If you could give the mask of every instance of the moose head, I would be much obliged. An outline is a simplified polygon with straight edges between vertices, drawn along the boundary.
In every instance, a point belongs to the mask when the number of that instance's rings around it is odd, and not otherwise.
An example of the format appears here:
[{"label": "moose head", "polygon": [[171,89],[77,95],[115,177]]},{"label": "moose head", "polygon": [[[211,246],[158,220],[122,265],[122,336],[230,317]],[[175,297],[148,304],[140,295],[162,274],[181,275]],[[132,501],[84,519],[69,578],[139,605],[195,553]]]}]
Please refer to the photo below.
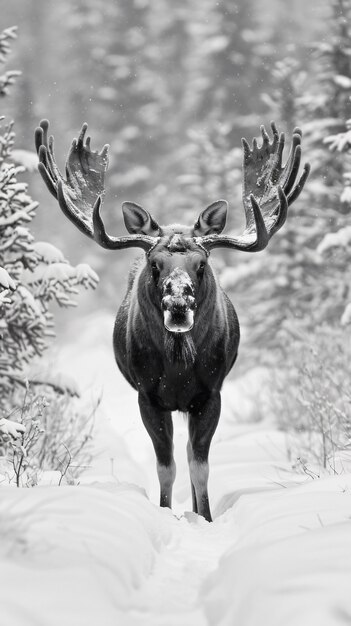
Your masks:
[{"label": "moose head", "polygon": [[35,132],[36,145],[39,156],[39,170],[49,190],[57,200],[64,214],[86,235],[104,248],[116,250],[132,247],[141,248],[145,253],[144,263],[131,273],[126,296],[118,312],[114,332],[114,347],[117,364],[125,377],[138,392],[141,417],[154,445],[161,491],[160,502],[161,506],[171,506],[172,488],[175,477],[172,436],[173,432],[171,411],[179,410],[188,414],[189,438],[187,449],[194,511],[211,520],[207,488],[209,447],[220,416],[220,391],[224,379],[235,362],[239,343],[239,325],[233,306],[220,287],[209,260],[211,250],[222,247],[249,252],[258,252],[264,249],[273,235],[281,228],[286,220],[288,208],[302,191],[310,170],[308,163],[298,179],[301,157],[301,129],[295,128],[287,161],[282,164],[285,136],[278,133],[275,123],[271,123],[272,139],[261,125],[262,144],[253,139],[252,148],[243,138],[243,201],[246,223],[243,233],[235,237],[223,234],[227,215],[227,202],[219,199],[203,210],[192,227],[175,224],[160,226],[147,210],[132,202],[123,202],[122,209],[128,235],[115,237],[107,234],[101,215],[105,175],[108,165],[108,145],[99,152],[91,150],[84,123],[78,139],[73,140],[66,162],[66,178],[61,174],[55,161],[53,136],[48,136],[48,122],[44,119]]}]

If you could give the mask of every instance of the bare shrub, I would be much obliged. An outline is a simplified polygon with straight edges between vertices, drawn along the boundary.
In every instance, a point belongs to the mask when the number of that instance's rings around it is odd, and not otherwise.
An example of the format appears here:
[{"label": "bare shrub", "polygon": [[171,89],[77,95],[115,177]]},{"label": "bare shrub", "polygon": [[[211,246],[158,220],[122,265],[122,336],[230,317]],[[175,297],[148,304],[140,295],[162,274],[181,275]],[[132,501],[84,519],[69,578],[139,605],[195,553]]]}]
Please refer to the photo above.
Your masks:
[{"label": "bare shrub", "polygon": [[273,375],[272,387],[274,391],[271,396],[270,407],[280,427],[287,432],[289,453],[292,461],[307,474],[309,465],[325,470],[336,472],[343,471],[343,462],[351,452],[351,391],[349,382],[351,374],[351,345],[350,338],[344,329],[323,327],[308,336],[303,335],[295,341]]},{"label": "bare shrub", "polygon": [[57,472],[56,484],[76,484],[80,475],[91,463],[91,444],[95,415],[99,400],[89,409],[82,407],[81,402],[73,398],[67,393],[59,393],[50,387],[33,387],[27,384],[21,399],[17,396],[12,403],[17,406],[9,417],[25,426],[25,432],[15,440],[9,436],[6,440],[2,439],[0,463],[0,474],[3,482],[14,483],[19,487],[27,487],[36,486],[46,472],[51,471]]}]

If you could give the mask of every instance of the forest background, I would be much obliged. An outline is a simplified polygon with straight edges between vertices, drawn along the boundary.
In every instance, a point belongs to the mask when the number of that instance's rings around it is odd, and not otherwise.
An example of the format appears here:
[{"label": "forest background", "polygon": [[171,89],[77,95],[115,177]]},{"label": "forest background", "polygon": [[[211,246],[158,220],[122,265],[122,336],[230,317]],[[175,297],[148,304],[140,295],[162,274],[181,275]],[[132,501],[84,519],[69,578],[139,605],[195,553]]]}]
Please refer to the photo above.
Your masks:
[{"label": "forest background", "polygon": [[[116,311],[125,291],[127,271],[136,252],[111,253],[103,251],[79,234],[63,216],[43,185],[31,158],[34,130],[41,118],[49,118],[56,143],[56,156],[62,168],[69,144],[87,121],[95,150],[107,143],[111,146],[104,219],[111,235],[125,232],[120,208],[123,200],[134,200],[149,210],[160,223],[175,221],[191,224],[203,208],[220,197],[228,199],[230,207],[227,232],[241,232],[245,216],[241,204],[241,137],[258,137],[261,123],[268,129],[272,118],[289,139],[295,126],[302,127],[304,158],[312,164],[312,174],[303,192],[290,211],[285,228],[270,243],[268,250],[256,255],[227,251],[212,253],[223,285],[235,304],[243,331],[242,349],[236,373],[261,363],[268,370],[277,393],[278,412],[291,401],[290,412],[301,411],[295,394],[303,376],[307,397],[316,397],[316,381],[322,381],[316,399],[320,402],[326,382],[333,382],[332,398],[327,399],[335,405],[343,394],[345,374],[351,367],[348,324],[351,318],[349,279],[351,176],[350,170],[351,122],[351,3],[347,0],[317,0],[313,2],[270,0],[181,0],[171,3],[166,0],[69,0],[55,1],[15,0],[10,3],[0,0],[3,28],[18,25],[18,38],[12,43],[6,69],[22,71],[2,104],[2,115],[15,121],[16,142],[13,159],[28,167],[20,179],[28,182],[30,195],[40,203],[31,228],[36,238],[56,245],[72,263],[88,263],[101,277],[96,291],[87,291],[80,299],[79,317],[96,310]],[[54,306],[59,339],[63,341],[73,313]],[[350,405],[347,391],[344,400]]]}]

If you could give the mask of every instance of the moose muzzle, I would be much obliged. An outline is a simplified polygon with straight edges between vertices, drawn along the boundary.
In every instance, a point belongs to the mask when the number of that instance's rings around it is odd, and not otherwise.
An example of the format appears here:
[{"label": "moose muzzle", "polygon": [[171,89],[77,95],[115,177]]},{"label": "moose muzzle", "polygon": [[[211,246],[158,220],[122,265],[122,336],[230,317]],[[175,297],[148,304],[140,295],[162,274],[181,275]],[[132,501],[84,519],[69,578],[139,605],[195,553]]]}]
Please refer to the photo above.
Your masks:
[{"label": "moose muzzle", "polygon": [[190,331],[194,323],[194,311],[196,306],[192,281],[187,273],[179,268],[175,268],[168,277],[164,280],[163,287],[163,291],[162,306],[164,318],[164,325],[167,330],[174,333],[182,333]]}]

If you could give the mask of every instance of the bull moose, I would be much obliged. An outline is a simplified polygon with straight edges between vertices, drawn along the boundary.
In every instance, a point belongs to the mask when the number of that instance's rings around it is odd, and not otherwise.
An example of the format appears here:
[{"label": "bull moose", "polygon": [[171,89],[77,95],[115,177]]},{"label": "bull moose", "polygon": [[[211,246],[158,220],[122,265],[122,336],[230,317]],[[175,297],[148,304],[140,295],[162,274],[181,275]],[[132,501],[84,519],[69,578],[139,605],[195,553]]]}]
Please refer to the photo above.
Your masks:
[{"label": "bull moose", "polygon": [[122,209],[128,236],[113,237],[107,234],[101,216],[105,173],[108,166],[108,145],[99,152],[90,150],[90,138],[86,136],[87,124],[83,125],[79,138],[73,140],[66,162],[66,179],[60,172],[55,161],[53,137],[48,135],[49,122],[44,119],[36,130],[36,146],[39,157],[39,170],[49,190],[57,200],[64,214],[86,235],[105,248],[116,250],[132,247],[141,248],[145,253],[142,261],[130,272],[126,296],[117,314],[113,337],[115,357],[122,374],[138,393],[141,417],[155,449],[160,487],[160,505],[171,507],[172,491],[176,470],[173,455],[173,434],[172,411],[187,413],[189,434],[187,447],[193,507],[194,511],[211,521],[207,484],[209,471],[208,460],[210,444],[220,418],[222,382],[236,361],[239,342],[239,323],[234,307],[222,289],[209,260],[210,252],[217,247],[257,253],[266,247],[270,239],[285,223],[288,208],[299,195],[309,174],[309,165],[305,164],[301,177],[297,180],[301,157],[301,130],[297,127],[293,133],[291,148],[286,164],[282,166],[282,156],[285,140],[283,133],[278,133],[275,123],[271,123],[272,139],[261,125],[262,144],[253,139],[252,148],[243,138],[243,202],[247,226],[240,236],[223,235],[227,212],[227,201],[217,200],[202,211],[192,227],[175,224],[160,226],[147,210],[132,202],[123,202]]}]

